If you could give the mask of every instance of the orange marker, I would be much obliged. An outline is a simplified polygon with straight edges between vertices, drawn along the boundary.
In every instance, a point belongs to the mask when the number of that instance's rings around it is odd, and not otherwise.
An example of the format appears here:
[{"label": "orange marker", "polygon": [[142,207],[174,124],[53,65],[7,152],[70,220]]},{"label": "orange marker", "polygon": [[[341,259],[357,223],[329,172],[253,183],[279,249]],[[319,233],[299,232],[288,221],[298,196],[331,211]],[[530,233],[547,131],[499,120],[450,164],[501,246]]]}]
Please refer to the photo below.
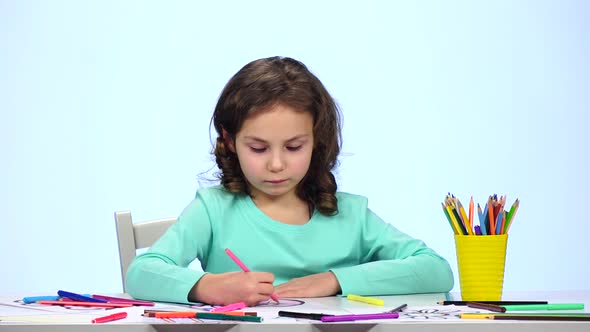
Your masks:
[{"label": "orange marker", "polygon": [[181,312],[158,312],[154,313],[154,317],[157,318],[193,318],[197,316],[197,312],[190,312],[192,311],[185,312],[179,311]]}]

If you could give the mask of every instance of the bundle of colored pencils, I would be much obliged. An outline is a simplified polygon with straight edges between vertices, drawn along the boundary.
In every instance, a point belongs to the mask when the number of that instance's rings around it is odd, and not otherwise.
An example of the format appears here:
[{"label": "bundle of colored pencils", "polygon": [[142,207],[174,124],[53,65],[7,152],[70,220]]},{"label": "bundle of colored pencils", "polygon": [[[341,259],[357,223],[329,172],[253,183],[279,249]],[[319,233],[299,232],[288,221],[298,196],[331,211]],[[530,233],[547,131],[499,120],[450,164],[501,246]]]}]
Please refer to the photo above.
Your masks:
[{"label": "bundle of colored pencils", "polygon": [[506,202],[506,196],[500,196],[500,198],[495,194],[489,197],[483,211],[478,203],[477,207],[479,220],[479,225],[475,225],[474,214],[474,202],[472,196],[469,205],[469,214],[467,215],[463,206],[459,200],[449,192],[441,206],[453,230],[456,235],[496,235],[507,234],[519,206],[519,201],[517,198],[508,211],[504,210]]}]

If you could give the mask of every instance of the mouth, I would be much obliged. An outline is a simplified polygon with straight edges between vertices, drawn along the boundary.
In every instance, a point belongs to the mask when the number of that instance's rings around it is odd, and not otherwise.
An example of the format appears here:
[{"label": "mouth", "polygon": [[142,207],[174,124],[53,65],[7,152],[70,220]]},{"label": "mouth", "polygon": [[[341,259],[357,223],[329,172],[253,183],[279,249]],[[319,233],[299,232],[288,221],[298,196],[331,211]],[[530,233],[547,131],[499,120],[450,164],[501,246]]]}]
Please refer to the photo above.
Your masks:
[{"label": "mouth", "polygon": [[273,184],[278,184],[282,183],[286,181],[285,179],[280,179],[282,180],[272,180],[266,181]]}]

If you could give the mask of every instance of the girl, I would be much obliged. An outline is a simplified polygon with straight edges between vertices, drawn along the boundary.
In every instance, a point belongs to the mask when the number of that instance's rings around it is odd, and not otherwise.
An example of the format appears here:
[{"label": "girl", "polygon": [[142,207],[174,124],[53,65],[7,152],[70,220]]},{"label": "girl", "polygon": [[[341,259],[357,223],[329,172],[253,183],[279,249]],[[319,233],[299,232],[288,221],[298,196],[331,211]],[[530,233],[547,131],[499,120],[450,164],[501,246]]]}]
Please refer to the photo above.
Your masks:
[{"label": "girl", "polygon": [[[302,63],[290,58],[272,57],[250,62],[231,78],[221,93],[211,120],[218,134],[214,150],[221,185],[199,190],[196,197],[164,235],[145,253],[136,257],[130,266],[127,276],[128,293],[136,298],[180,303],[199,302],[221,305],[242,301],[254,305],[271,297],[317,297],[341,294],[379,295],[436,292],[447,292],[453,287],[453,276],[448,263],[422,242],[408,236],[382,220],[367,207],[367,198],[338,191],[332,171],[336,164],[341,144],[339,111],[333,99],[319,80]],[[254,272],[243,272],[225,252],[227,247]],[[195,259],[199,259],[203,272],[186,267]]]}]

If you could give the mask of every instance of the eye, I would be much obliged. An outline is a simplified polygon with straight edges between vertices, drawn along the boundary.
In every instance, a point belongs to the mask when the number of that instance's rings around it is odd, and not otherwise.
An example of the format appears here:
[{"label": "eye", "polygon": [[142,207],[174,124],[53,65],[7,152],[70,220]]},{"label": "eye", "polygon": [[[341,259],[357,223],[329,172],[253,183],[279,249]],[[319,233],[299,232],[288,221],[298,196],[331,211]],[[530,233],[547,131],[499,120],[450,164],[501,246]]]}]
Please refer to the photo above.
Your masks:
[{"label": "eye", "polygon": [[286,147],[288,151],[299,151],[297,150],[301,149],[302,146],[300,145],[298,146],[288,146]]},{"label": "eye", "polygon": [[250,146],[250,150],[255,153],[262,153],[267,149],[264,147],[256,147]]}]

